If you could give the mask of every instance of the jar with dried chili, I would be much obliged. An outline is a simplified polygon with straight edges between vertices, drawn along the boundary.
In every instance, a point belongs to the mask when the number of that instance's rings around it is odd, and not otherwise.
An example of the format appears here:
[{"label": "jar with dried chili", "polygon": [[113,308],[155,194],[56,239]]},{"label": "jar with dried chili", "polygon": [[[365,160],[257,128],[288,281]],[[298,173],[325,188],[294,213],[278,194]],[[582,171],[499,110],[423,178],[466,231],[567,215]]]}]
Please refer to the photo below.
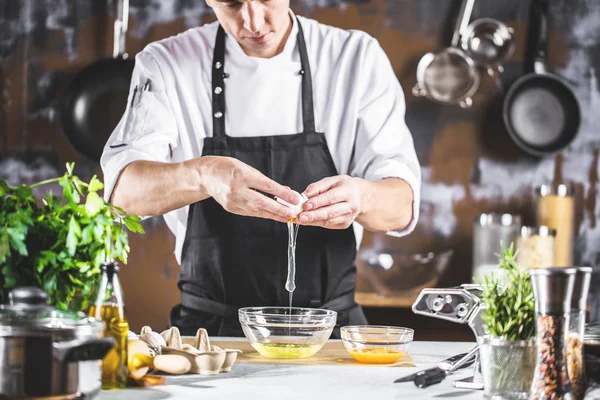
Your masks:
[{"label": "jar with dried chili", "polygon": [[529,270],[531,276],[536,308],[536,338],[538,355],[530,400],[563,400],[572,399],[572,392],[567,369],[567,337],[568,333],[573,289],[576,272],[576,268],[546,268]]}]

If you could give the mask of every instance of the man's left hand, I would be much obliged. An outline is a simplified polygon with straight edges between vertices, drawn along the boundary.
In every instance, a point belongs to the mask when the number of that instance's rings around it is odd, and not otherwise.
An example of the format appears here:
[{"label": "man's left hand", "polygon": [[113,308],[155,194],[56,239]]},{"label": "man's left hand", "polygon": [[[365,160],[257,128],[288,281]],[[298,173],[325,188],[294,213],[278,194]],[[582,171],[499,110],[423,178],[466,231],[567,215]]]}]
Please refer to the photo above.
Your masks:
[{"label": "man's left hand", "polygon": [[345,229],[349,227],[361,213],[364,203],[364,181],[358,178],[347,176],[336,176],[329,177],[308,186],[304,193],[308,199],[297,219],[298,223],[302,225],[318,226],[330,229]]}]

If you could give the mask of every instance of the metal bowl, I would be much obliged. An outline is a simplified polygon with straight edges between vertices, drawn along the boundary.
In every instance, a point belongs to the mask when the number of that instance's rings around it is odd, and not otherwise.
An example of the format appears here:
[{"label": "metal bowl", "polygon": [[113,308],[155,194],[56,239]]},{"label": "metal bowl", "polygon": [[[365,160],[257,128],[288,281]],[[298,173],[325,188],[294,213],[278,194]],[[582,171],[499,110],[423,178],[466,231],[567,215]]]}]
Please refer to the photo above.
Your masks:
[{"label": "metal bowl", "polygon": [[481,18],[472,22],[468,27],[465,33],[461,38],[461,47],[475,62],[475,63],[488,69],[488,72],[491,76],[495,70],[502,71],[501,63],[505,61],[512,53],[514,49],[514,43],[513,39],[514,29],[497,20],[489,18]]},{"label": "metal bowl", "polygon": [[385,249],[367,248],[360,252],[359,257],[362,262],[358,267],[358,271],[374,289],[376,293],[382,296],[400,296],[418,292],[426,287],[435,287],[439,280],[450,264],[454,251],[451,249],[447,250],[416,253],[398,249]]}]

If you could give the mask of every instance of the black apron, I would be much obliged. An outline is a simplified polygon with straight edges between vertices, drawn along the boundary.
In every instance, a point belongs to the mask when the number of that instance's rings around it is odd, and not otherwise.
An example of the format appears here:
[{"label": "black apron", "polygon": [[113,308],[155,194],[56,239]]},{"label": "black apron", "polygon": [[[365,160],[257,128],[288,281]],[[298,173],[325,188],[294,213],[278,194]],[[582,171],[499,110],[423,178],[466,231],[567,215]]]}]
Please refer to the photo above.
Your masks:
[{"label": "black apron", "polygon": [[[226,211],[212,198],[190,205],[185,240],[183,246],[178,286],[181,292],[181,304],[173,308],[170,318],[171,326],[177,326],[183,335],[195,335],[198,328],[206,328],[211,336],[244,336],[238,318],[238,308],[252,306],[289,306],[289,294],[286,289],[288,233],[286,224],[270,220],[236,215]],[[302,28],[298,20],[297,44],[301,58],[303,131],[297,134],[254,137],[232,137],[225,134],[225,79],[227,75],[224,71],[225,35],[223,28],[219,26],[214,50],[212,79],[213,101],[213,137],[204,138],[203,156],[222,156],[233,157],[255,168],[268,177],[301,193],[310,184],[327,177],[338,175],[326,142],[324,134],[315,131],[311,72]],[[352,227],[342,230],[330,230],[318,227],[300,226],[297,238],[296,257],[296,289],[293,296],[293,306],[298,307],[325,308],[338,312],[337,324],[333,336],[339,338],[339,327],[350,324],[367,324],[362,309],[354,302],[356,242]]]}]

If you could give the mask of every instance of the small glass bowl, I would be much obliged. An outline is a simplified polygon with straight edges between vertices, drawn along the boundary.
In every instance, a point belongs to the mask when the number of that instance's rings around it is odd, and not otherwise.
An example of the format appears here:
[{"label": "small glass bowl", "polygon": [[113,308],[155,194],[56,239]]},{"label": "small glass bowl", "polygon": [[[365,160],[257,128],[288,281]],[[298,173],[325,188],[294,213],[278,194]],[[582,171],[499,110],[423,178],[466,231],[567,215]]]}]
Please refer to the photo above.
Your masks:
[{"label": "small glass bowl", "polygon": [[295,359],[311,357],[319,351],[329,339],[336,323],[337,315],[335,311],[320,309],[288,307],[249,307],[238,310],[239,318],[244,334],[249,342],[257,352],[263,356],[271,358],[280,358]]},{"label": "small glass bowl", "polygon": [[350,355],[359,362],[371,364],[390,364],[396,362],[405,355],[414,336],[414,330],[409,328],[388,326],[381,326],[364,325],[360,326],[343,326],[340,331],[343,344]]}]

